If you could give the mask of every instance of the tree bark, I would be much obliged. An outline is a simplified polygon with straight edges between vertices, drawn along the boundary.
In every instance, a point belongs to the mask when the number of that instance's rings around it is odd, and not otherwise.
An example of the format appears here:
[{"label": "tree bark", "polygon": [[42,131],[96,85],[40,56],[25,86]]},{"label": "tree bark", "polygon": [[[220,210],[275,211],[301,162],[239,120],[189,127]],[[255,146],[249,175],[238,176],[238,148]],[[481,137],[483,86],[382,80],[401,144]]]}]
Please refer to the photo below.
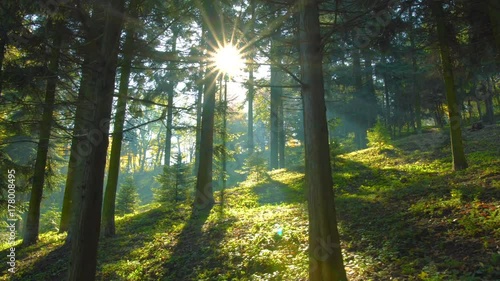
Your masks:
[{"label": "tree bark", "polygon": [[[164,166],[170,166],[171,156],[171,142],[172,134],[173,112],[173,101],[175,92],[174,91],[176,83],[175,84],[175,79],[173,74],[175,67],[174,63],[170,62],[168,64],[170,71],[169,80],[167,86],[167,93],[168,97],[167,98],[168,102],[167,113],[166,136],[165,145],[165,149]],[[175,53],[176,51],[176,43],[178,35],[178,29],[174,28],[172,39],[172,52]]]},{"label": "tree bark", "polygon": [[493,35],[495,42],[497,54],[496,55],[496,61],[499,68],[500,66],[500,5],[497,0],[487,0],[487,9],[489,16],[493,33]]},{"label": "tree bark", "polygon": [[360,56],[359,49],[355,49],[352,54],[353,64],[352,63],[353,68],[354,84],[355,89],[354,100],[353,108],[350,109],[354,111],[352,114],[354,123],[356,125],[354,129],[355,137],[355,142],[358,149],[366,148],[367,141],[366,138],[367,135],[364,123],[365,116],[364,118],[365,113],[361,107],[364,107],[363,102],[363,88],[361,68],[361,60]]},{"label": "tree bark", "polygon": [[248,152],[249,155],[253,154],[254,150],[254,135],[253,133],[254,129],[253,106],[254,97],[255,93],[254,85],[254,78],[253,65],[252,65],[254,61],[253,59],[253,55],[250,56],[252,56],[250,61],[249,72],[249,77],[248,84],[249,82],[248,90],[248,94],[247,98],[248,102],[248,123],[247,134],[248,138],[247,142]]},{"label": "tree bark", "polygon": [[278,144],[279,164],[279,168],[285,168],[285,152],[286,136],[284,120],[283,96],[283,91],[284,90],[280,89],[280,94],[279,98],[280,98],[278,105]]},{"label": "tree bark", "polygon": [[[196,81],[197,85],[196,113],[196,131],[195,154],[195,161],[193,171],[193,175],[197,175],[199,168],[199,161],[201,138],[201,128],[202,108],[203,102],[204,82],[203,78],[205,75],[205,69],[204,65],[200,63],[198,74],[199,76]],[[202,35],[200,44],[200,48],[203,49],[205,48],[205,42],[203,34],[205,34],[206,26],[203,22],[201,33]]]},{"label": "tree bark", "polygon": [[415,41],[413,15],[412,5],[409,5],[409,9],[408,11],[411,25],[409,35],[410,42],[411,48],[412,72],[412,91],[414,99],[414,104],[415,118],[416,128],[417,134],[422,134],[421,107],[421,97],[418,88],[417,74],[418,70]]},{"label": "tree bark", "polygon": [[453,162],[453,170],[461,170],[466,169],[468,165],[465,157],[460,123],[461,119],[457,101],[456,98],[456,92],[452,67],[451,56],[447,40],[448,32],[445,25],[444,14],[441,2],[442,1],[430,0],[431,9],[436,21],[441,58],[446,94],[450,124],[450,134]]},{"label": "tree bark", "polygon": [[[206,71],[206,76],[204,88],[204,97],[200,138],[200,153],[194,205],[199,209],[209,209],[214,205],[212,172],[213,168],[213,139],[216,88],[217,75],[217,71],[213,66],[209,66]],[[220,37],[221,28],[220,15],[218,7],[218,2],[207,1],[203,1],[201,9],[201,14],[207,26],[211,27],[207,33],[207,39],[208,53],[216,53],[215,47]]]},{"label": "tree bark", "polygon": [[7,41],[8,39],[6,32],[0,31],[0,97],[2,96],[3,80],[3,63],[5,55]]},{"label": "tree bark", "polygon": [[26,226],[23,238],[23,245],[29,245],[35,243],[38,239],[39,232],[40,206],[42,199],[45,178],[46,168],[53,117],[56,88],[58,80],[58,75],[59,63],[64,23],[59,20],[56,21],[49,19],[49,28],[53,33],[53,47],[51,51],[50,59],[48,69],[48,76],[45,93],[45,97],[43,107],[42,119],[40,123],[40,135],[37,150],[37,154],[36,159],[28,213],[27,212]]},{"label": "tree bark", "polygon": [[347,280],[342,257],[335,208],[328,140],[328,129],[327,125],[322,64],[322,56],[318,4],[317,0],[300,0],[300,22],[299,26],[300,48],[300,58],[302,82],[302,94],[304,111],[306,180],[306,187],[308,191],[309,231],[309,281],[336,281]]},{"label": "tree bark", "polygon": [[[255,145],[254,144],[254,127],[253,108],[253,104],[255,92],[254,81],[254,59],[255,51],[253,46],[250,46],[249,57],[249,63],[248,70],[249,74],[248,85],[248,94],[247,98],[248,102],[248,120],[247,137],[248,137],[247,141],[248,155],[253,154]],[[255,11],[256,9],[254,0],[250,0],[251,14],[249,32],[252,36],[254,34],[255,16]]]},{"label": "tree bark", "polygon": [[[87,151],[87,147],[79,140],[78,136],[84,134],[84,107],[86,87],[90,78],[91,73],[88,68],[82,66],[81,73],[80,86],[77,99],[77,106],[75,114],[75,119],[69,158],[63,201],[59,231],[61,233],[69,231],[71,222],[74,191],[76,169],[79,169],[82,164],[82,157]],[[84,54],[83,66],[87,65],[89,61],[88,55]],[[72,234],[68,232],[68,240]]]},{"label": "tree bark", "polygon": [[[103,235],[107,237],[115,236],[115,213],[116,195],[119,176],[120,171],[122,142],[123,138],[123,132],[126,113],[128,91],[134,47],[135,37],[135,29],[132,22],[128,22],[126,29],[126,36],[123,49],[123,59],[121,67],[121,73],[120,77],[118,95],[112,139],[107,181],[103,202],[103,214],[102,221]],[[128,8],[130,19],[136,19],[138,15],[138,0],[133,0],[130,4]]]},{"label": "tree bark", "polygon": [[88,107],[85,107],[85,116],[88,121],[89,129],[87,136],[91,150],[83,159],[84,164],[80,174],[76,175],[74,200],[75,200],[72,229],[70,264],[68,270],[68,281],[80,280],[91,281],[95,280],[97,257],[97,249],[100,231],[103,185],[107,151],[108,147],[109,121],[111,114],[117,64],[117,57],[123,18],[124,0],[110,0],[94,2],[92,17],[86,33],[86,50],[91,58],[89,65],[83,66],[91,68],[92,78],[85,93]]},{"label": "tree bark", "polygon": [[[269,170],[276,169],[279,167],[279,153],[278,149],[279,139],[279,105],[281,97],[281,91],[279,77],[278,68],[275,63],[271,63],[271,66],[270,97],[270,153]],[[277,45],[276,34],[271,41],[271,55],[274,62],[279,57]]]}]

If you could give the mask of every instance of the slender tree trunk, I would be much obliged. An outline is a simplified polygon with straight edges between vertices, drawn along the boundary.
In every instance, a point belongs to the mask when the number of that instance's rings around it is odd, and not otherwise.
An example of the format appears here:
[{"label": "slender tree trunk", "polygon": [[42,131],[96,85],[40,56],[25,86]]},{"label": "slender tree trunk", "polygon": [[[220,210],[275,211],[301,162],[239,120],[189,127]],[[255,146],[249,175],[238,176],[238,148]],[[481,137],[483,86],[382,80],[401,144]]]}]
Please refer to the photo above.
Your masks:
[{"label": "slender tree trunk", "polygon": [[201,142],[201,120],[202,114],[203,96],[204,86],[203,88],[202,78],[205,74],[204,70],[200,69],[200,76],[197,87],[196,111],[196,131],[195,154],[195,161],[193,175],[197,175],[199,167],[200,144]]},{"label": "slender tree trunk", "polygon": [[300,52],[302,84],[302,92],[304,111],[306,178],[306,187],[308,191],[309,231],[309,281],[342,281],[347,280],[342,257],[336,216],[331,168],[329,153],[328,135],[322,66],[321,39],[320,35],[318,2],[314,0],[300,0],[301,7],[299,31],[300,39]]},{"label": "slender tree trunk", "polygon": [[[206,70],[206,78],[204,88],[204,97],[202,117],[199,165],[197,177],[196,192],[194,205],[200,209],[208,209],[212,207],[214,203],[213,190],[213,181],[212,177],[213,167],[213,139],[215,104],[217,72],[213,67]],[[218,7],[218,2],[207,1],[203,1],[201,9],[201,14],[207,26],[211,27],[208,32],[207,41],[209,52],[216,52],[215,47],[220,37],[221,28],[220,15]]]},{"label": "slender tree trunk", "polygon": [[369,49],[365,49],[363,53],[365,64],[365,78],[366,82],[365,91],[363,91],[363,106],[364,108],[363,113],[364,117],[363,124],[363,133],[364,139],[363,148],[366,148],[367,142],[367,133],[368,129],[372,127],[376,123],[377,111],[377,104],[375,92],[375,88],[373,80],[373,75],[372,58]]},{"label": "slender tree trunk", "polygon": [[58,80],[58,75],[60,52],[62,41],[62,35],[64,24],[62,21],[57,21],[49,20],[49,28],[53,33],[53,43],[54,48],[52,48],[50,58],[48,69],[48,76],[45,93],[45,98],[43,108],[42,119],[40,123],[40,136],[37,149],[37,154],[36,159],[28,213],[27,212],[26,226],[23,239],[23,244],[28,245],[35,243],[38,239],[40,214],[40,208],[45,180],[46,165],[52,124],[55,99],[56,87]]},{"label": "slender tree trunk", "polygon": [[[203,98],[204,86],[205,68],[201,63],[200,65],[198,73],[199,76],[196,81],[197,85],[196,113],[196,129],[195,152],[195,161],[193,171],[193,175],[197,175],[199,168],[200,147],[201,141],[201,125]],[[205,48],[205,41],[203,35],[200,44],[200,48],[203,49]],[[205,34],[205,23],[202,23],[202,29],[201,34]]]},{"label": "slender tree trunk", "polygon": [[391,123],[390,117],[391,115],[391,110],[390,101],[389,90],[387,74],[384,69],[383,77],[384,83],[384,88],[385,108],[385,112],[386,128],[387,126],[390,130],[392,124]]},{"label": "slender tree trunk", "polygon": [[[165,145],[165,151],[164,166],[170,166],[171,156],[171,151],[172,147],[171,146],[172,131],[173,117],[173,102],[175,91],[175,87],[176,83],[174,80],[176,79],[173,74],[175,66],[173,62],[168,62],[170,71],[169,80],[167,86],[168,103],[167,112],[166,138]],[[178,35],[178,29],[174,28],[172,39],[172,52],[175,53],[176,51],[176,43]]]},{"label": "slender tree trunk", "polygon": [[279,168],[285,168],[285,152],[286,136],[284,120],[283,96],[282,92],[284,91],[281,88],[280,94],[280,98],[278,106],[278,127],[279,131],[278,138],[278,144],[279,164]]},{"label": "slender tree trunk", "polygon": [[160,127],[157,134],[157,148],[158,146],[157,152],[155,158],[155,169],[157,166],[161,166],[161,159],[163,155],[163,147],[161,139],[162,132],[162,127]]},{"label": "slender tree trunk", "polygon": [[358,149],[366,148],[366,131],[364,128],[364,117],[365,113],[362,109],[363,105],[363,89],[361,67],[361,61],[359,51],[358,49],[354,49],[352,54],[353,64],[353,68],[354,84],[356,92],[354,98],[354,111],[352,114],[355,125],[354,131],[355,135],[355,142]]},{"label": "slender tree trunk", "polygon": [[494,108],[493,103],[493,93],[488,93],[488,96],[484,99],[486,111],[485,119],[486,123],[491,124],[495,124]]},{"label": "slender tree trunk", "polygon": [[[120,77],[118,95],[112,140],[107,181],[104,197],[103,206],[103,214],[102,221],[103,235],[107,237],[115,236],[115,211],[116,195],[121,163],[121,154],[123,134],[127,103],[129,82],[131,71],[132,59],[134,50],[135,34],[135,29],[132,22],[127,22],[126,35],[123,51],[123,59],[121,67],[121,73]],[[137,18],[138,14],[138,0],[133,0],[129,6],[129,16],[133,19]]]},{"label": "slender tree trunk", "polygon": [[75,183],[75,201],[72,231],[70,263],[68,270],[68,281],[75,281],[80,280],[91,281],[95,280],[97,257],[97,249],[100,231],[103,184],[108,145],[109,123],[111,113],[119,47],[119,43],[123,18],[124,0],[108,0],[94,3],[92,17],[88,28],[86,41],[89,54],[92,58],[90,65],[86,66],[92,69],[92,79],[85,94],[89,106],[85,113],[90,130],[88,134],[91,150],[84,158],[84,166],[81,174],[77,175]]},{"label": "slender tree trunk", "polygon": [[492,29],[497,51],[496,60],[498,66],[500,67],[500,5],[497,0],[487,0],[487,11],[488,11]]},{"label": "slender tree trunk", "polygon": [[414,29],[413,14],[412,5],[409,5],[409,9],[408,14],[409,12],[410,22],[411,26],[409,36],[411,48],[412,72],[412,91],[414,99],[414,107],[416,128],[417,134],[422,134],[421,109],[421,97],[418,88],[417,74],[418,70],[415,42],[414,35]]},{"label": "slender tree trunk", "polygon": [[148,140],[144,139],[142,140],[144,141],[143,146],[141,152],[141,157],[139,158],[140,164],[140,168],[139,172],[142,173],[145,171],[145,167],[147,159],[147,152],[149,145],[149,141],[147,144],[146,141]]},{"label": "slender tree trunk", "polygon": [[[247,98],[248,102],[248,125],[247,132],[248,138],[247,142],[248,152],[249,155],[253,154],[254,150],[254,132],[253,104],[255,92],[254,81],[254,57],[255,53],[252,45],[249,52],[249,63],[248,70],[249,74],[248,85],[248,94]],[[249,30],[250,34],[254,34],[255,14],[255,4],[254,0],[250,0],[251,12],[250,26]]]},{"label": "slender tree trunk", "polygon": [[450,133],[453,163],[453,170],[462,170],[468,167],[464,152],[460,122],[461,118],[456,97],[456,92],[452,67],[451,57],[449,47],[446,38],[449,36],[445,25],[443,8],[442,7],[442,3],[434,0],[430,0],[431,10],[436,20],[440,50],[446,93],[450,124]]},{"label": "slender tree trunk", "polygon": [[0,97],[2,96],[3,80],[3,63],[5,55],[6,47],[8,38],[6,32],[0,31]]},{"label": "slender tree trunk", "polygon": [[249,77],[248,96],[247,98],[248,102],[248,127],[247,132],[248,138],[247,142],[248,152],[249,155],[253,154],[254,150],[254,132],[253,134],[254,126],[253,110],[254,90],[254,81],[253,62],[253,55],[250,61],[249,72]]},{"label": "slender tree trunk", "polygon": [[[275,169],[279,167],[279,148],[278,150],[279,142],[279,105],[281,98],[281,90],[282,92],[280,77],[279,73],[279,69],[273,62],[271,66],[270,97],[271,95],[270,108],[270,155],[269,168],[270,170]],[[278,44],[277,39],[279,35],[279,31],[273,36],[271,43],[271,55],[273,60],[277,61],[280,56],[277,44]]]}]

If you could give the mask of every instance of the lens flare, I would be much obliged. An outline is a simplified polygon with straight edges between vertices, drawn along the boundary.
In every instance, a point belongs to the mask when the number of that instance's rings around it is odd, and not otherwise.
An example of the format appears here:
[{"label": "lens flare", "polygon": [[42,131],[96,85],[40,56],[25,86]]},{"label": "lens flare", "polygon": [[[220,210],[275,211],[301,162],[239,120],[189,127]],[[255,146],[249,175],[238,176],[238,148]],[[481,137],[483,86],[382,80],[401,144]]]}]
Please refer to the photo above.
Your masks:
[{"label": "lens flare", "polygon": [[235,46],[231,45],[227,45],[218,49],[214,56],[214,63],[217,69],[225,74],[232,76],[236,75],[243,70],[244,62],[239,51]]}]

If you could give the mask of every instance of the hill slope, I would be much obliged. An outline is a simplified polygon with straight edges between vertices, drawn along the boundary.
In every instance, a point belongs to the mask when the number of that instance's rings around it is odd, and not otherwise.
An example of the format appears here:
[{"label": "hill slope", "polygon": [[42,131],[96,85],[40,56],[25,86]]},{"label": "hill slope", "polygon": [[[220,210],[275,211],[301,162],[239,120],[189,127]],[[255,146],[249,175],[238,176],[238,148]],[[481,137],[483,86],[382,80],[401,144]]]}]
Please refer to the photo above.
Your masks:
[{"label": "hill slope", "polygon": [[[466,134],[467,157],[471,167],[465,171],[451,173],[451,159],[445,135],[433,133],[410,137],[385,147],[369,149],[341,156],[335,161],[334,176],[336,199],[346,266],[350,280],[500,280],[500,159],[500,128],[497,126]],[[302,186],[303,174],[284,170],[278,170],[259,180],[248,180],[224,193],[224,206],[218,205],[208,212],[192,211],[187,204],[146,205],[140,212],[118,218],[117,237],[100,240],[98,267],[98,280],[307,280],[307,207]],[[67,263],[68,249],[63,247],[64,235],[48,233],[42,236],[39,244],[18,251],[18,272],[12,276],[14,280],[64,280]],[[7,251],[0,252],[3,276],[1,280],[9,279],[4,269]]]}]

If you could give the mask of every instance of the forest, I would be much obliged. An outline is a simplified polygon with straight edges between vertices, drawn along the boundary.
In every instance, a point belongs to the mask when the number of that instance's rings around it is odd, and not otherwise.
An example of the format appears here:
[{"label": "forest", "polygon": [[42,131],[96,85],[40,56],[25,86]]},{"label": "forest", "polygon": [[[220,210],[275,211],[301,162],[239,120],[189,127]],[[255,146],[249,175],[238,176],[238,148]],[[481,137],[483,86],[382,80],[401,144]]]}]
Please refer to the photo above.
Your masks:
[{"label": "forest", "polygon": [[494,0],[124,0],[1,0],[0,6],[0,280],[132,280],[300,280],[321,281],[392,280],[448,280],[487,281],[500,280],[500,1]]}]

